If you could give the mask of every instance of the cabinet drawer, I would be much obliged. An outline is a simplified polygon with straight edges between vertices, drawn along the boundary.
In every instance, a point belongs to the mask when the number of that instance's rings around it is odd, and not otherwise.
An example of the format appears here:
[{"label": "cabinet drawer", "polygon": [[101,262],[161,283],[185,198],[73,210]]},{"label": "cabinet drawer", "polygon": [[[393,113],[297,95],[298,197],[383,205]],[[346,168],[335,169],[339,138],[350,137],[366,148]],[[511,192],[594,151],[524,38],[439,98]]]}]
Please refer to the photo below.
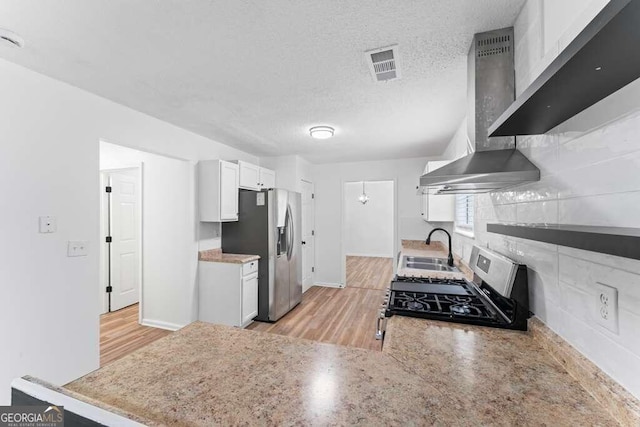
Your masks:
[{"label": "cabinet drawer", "polygon": [[244,264],[243,263],[242,274],[244,276],[254,273],[258,271],[258,262],[257,260],[255,261],[248,262]]}]

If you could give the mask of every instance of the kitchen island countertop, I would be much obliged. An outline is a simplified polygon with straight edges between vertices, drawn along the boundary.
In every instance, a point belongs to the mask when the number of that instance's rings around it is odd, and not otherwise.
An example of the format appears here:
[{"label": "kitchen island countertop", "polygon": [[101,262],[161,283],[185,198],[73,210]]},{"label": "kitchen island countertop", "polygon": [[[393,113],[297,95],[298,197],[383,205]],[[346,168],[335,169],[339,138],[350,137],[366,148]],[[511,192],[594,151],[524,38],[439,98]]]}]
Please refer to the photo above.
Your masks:
[{"label": "kitchen island countertop", "polygon": [[453,324],[394,316],[390,320],[387,339],[382,352],[320,343],[302,339],[197,322],[65,386],[78,394],[162,424],[185,425],[399,425],[617,425],[616,421],[527,333]]}]

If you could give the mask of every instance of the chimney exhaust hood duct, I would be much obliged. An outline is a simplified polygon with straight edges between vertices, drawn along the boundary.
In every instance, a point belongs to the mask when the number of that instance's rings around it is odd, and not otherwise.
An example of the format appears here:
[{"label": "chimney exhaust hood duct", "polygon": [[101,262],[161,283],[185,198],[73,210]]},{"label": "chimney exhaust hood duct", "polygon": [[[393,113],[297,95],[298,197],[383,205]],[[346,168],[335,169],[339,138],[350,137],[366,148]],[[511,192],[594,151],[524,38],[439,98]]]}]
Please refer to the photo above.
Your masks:
[{"label": "chimney exhaust hood duct", "polygon": [[514,48],[513,27],[476,34],[468,56],[468,103],[467,128],[470,145],[476,151],[428,174],[421,175],[420,186],[435,190],[435,194],[471,194],[489,192],[540,180],[540,170],[516,149],[515,136],[488,138],[488,129],[499,116],[511,105],[515,98]]}]

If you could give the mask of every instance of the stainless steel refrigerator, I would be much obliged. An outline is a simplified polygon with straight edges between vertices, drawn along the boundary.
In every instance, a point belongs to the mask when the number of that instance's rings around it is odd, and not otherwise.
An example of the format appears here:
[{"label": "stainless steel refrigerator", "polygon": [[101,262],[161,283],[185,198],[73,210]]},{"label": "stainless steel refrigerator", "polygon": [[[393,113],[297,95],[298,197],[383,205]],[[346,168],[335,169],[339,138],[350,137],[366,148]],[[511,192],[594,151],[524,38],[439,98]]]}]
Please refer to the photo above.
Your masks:
[{"label": "stainless steel refrigerator", "polygon": [[254,254],[260,255],[258,277],[258,315],[255,320],[275,322],[301,302],[302,295],[301,212],[301,194],[281,189],[258,191],[243,190],[239,191],[239,220],[235,222],[226,222],[222,224],[222,250],[227,253]]}]

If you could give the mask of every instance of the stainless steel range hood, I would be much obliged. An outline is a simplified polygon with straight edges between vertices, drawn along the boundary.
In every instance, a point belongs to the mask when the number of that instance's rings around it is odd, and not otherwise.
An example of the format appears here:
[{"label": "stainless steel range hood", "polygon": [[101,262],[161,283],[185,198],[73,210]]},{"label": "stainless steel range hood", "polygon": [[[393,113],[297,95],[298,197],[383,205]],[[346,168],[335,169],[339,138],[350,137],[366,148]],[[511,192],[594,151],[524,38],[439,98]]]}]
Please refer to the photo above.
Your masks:
[{"label": "stainless steel range hood", "polygon": [[421,187],[437,188],[435,194],[468,194],[488,192],[529,182],[539,181],[541,171],[516,149],[496,150],[475,152],[425,175],[420,178]]},{"label": "stainless steel range hood", "polygon": [[516,148],[515,137],[506,137],[488,138],[488,129],[515,99],[514,47],[513,27],[499,30],[476,34],[468,56],[468,96],[467,129],[470,148],[476,151],[437,170],[420,176],[420,187],[436,194],[469,194],[489,192],[540,180],[540,170],[520,152]]}]

